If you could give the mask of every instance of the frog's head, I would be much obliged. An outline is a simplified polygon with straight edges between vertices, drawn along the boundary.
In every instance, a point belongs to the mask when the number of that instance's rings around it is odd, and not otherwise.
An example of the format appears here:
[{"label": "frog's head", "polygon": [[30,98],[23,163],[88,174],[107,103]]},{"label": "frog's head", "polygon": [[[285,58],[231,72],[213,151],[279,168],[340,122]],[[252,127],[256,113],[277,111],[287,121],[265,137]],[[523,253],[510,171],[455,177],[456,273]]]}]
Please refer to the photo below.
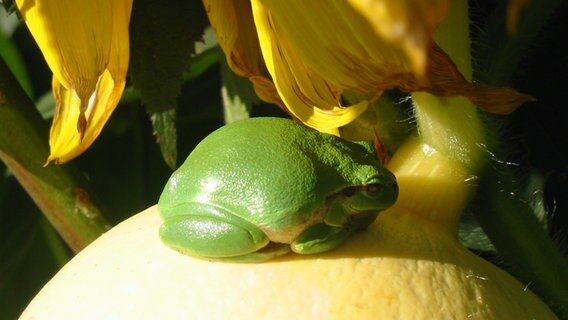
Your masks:
[{"label": "frog's head", "polygon": [[346,187],[340,192],[334,200],[329,209],[324,220],[329,225],[339,227],[354,227],[363,229],[370,225],[377,217],[380,212],[394,204],[398,196],[398,186],[393,174],[386,170],[385,172],[375,176],[369,177],[368,180],[361,184]]},{"label": "frog's head", "polygon": [[327,224],[335,226],[356,225],[354,226],[365,227],[372,223],[381,211],[388,208],[394,204],[398,196],[398,187],[395,176],[389,171],[381,167],[367,165],[360,168],[358,177],[362,178],[356,185],[348,186],[341,190],[327,214],[325,220]]},{"label": "frog's head", "polygon": [[345,206],[350,209],[353,213],[371,211],[377,212],[386,209],[394,204],[398,196],[398,186],[394,174],[381,166],[371,165],[362,165],[357,170],[356,175],[359,182],[357,185],[345,188],[342,192]]}]

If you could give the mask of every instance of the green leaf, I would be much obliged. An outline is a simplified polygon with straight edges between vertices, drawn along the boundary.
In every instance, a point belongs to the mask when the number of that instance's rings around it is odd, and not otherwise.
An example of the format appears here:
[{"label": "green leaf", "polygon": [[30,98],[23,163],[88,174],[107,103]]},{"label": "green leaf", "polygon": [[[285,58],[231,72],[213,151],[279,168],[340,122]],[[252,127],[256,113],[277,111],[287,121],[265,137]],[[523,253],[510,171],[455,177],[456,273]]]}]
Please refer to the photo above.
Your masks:
[{"label": "green leaf", "polygon": [[[33,215],[29,215],[28,212],[18,212],[14,206],[12,201],[5,200],[0,203],[0,220],[1,224],[0,231],[0,291],[1,291],[8,276],[7,275],[18,265],[25,255],[30,246],[36,230],[37,219],[39,215],[36,210]],[[12,189],[3,191],[3,193],[10,193],[10,197],[14,197],[14,191],[20,188],[14,188],[12,179],[5,179],[1,184],[4,189]],[[25,219],[19,219],[22,215],[27,215]],[[12,188],[7,187],[12,183]],[[15,195],[20,197],[20,194]]]},{"label": "green leaf", "polygon": [[225,123],[228,123],[243,119],[248,118],[254,104],[259,104],[260,101],[254,90],[252,84],[248,79],[237,75],[231,71],[225,59],[221,59],[221,72],[223,84],[221,90],[223,102],[224,116]]},{"label": "green leaf", "polygon": [[188,71],[184,73],[184,80],[191,80],[196,78],[201,75],[211,67],[219,62],[222,55],[221,51],[218,47],[214,47],[203,51],[195,55],[192,60],[190,67]]},{"label": "green leaf", "polygon": [[177,136],[175,124],[176,116],[176,110],[174,109],[167,110],[156,112],[151,115],[151,119],[154,130],[154,133],[157,137],[164,160],[169,167],[173,170],[175,170],[177,162]]},{"label": "green leaf", "polygon": [[0,319],[16,319],[30,300],[39,290],[69,259],[69,251],[48,221],[42,216],[38,209],[13,176],[5,176],[4,171],[5,167],[0,163],[0,224]]},{"label": "green leaf", "polygon": [[[6,257],[5,251],[0,258],[10,258],[8,265],[1,263],[6,269],[2,270],[0,277],[0,319],[17,319],[32,298],[55,274],[69,258],[69,253],[58,238],[59,244],[64,252],[53,252],[49,237],[56,236],[55,231],[43,217],[37,212],[36,218],[27,222],[26,232],[19,237],[25,242],[13,242],[9,243],[11,250]],[[15,232],[24,230],[13,230]]]},{"label": "green leaf", "polygon": [[53,118],[55,111],[55,99],[52,91],[47,91],[47,92],[40,96],[36,101],[36,107],[41,114],[43,119],[49,119]]},{"label": "green leaf", "polygon": [[16,8],[15,4],[13,0],[0,0],[0,3],[6,12],[11,13],[15,11],[16,9]]},{"label": "green leaf", "polygon": [[485,233],[475,218],[472,212],[465,212],[460,219],[460,225],[458,231],[458,237],[461,243],[465,246],[470,249],[487,252],[496,253],[496,250],[491,241]]},{"label": "green leaf", "polygon": [[[14,75],[20,85],[24,90],[29,97],[33,97],[33,90],[31,80],[29,77],[24,61],[18,49],[12,42],[9,38],[5,36],[1,29],[0,31],[0,58],[4,60],[10,70]],[[1,11],[0,15],[2,15]]]},{"label": "green leaf", "polygon": [[[190,66],[187,70],[184,71],[183,78],[183,83],[201,76],[206,71],[218,63],[222,54],[219,48],[215,46],[202,51],[200,51],[198,47],[195,51],[199,52],[191,59]],[[138,102],[141,98],[139,90],[138,90],[132,86],[127,86],[124,91],[120,103],[122,104],[126,104]]]},{"label": "green leaf", "polygon": [[175,110],[184,80],[183,75],[191,60],[191,56],[195,53],[195,44],[202,39],[205,27],[207,23],[207,17],[201,1],[193,0],[182,0],[170,1],[166,4],[157,0],[136,0],[134,4],[131,23],[131,51],[130,74],[134,86],[140,93],[142,101],[151,117],[160,113],[152,121],[156,133],[160,144],[166,144],[161,149],[168,165],[172,166],[171,159],[175,159],[177,154],[175,132],[175,112],[163,113],[170,110]]},{"label": "green leaf", "polygon": [[478,190],[478,209],[475,213],[475,217],[488,235],[502,257],[509,266],[508,271],[526,283],[531,283],[531,290],[551,306],[560,317],[568,317],[568,312],[565,308],[568,304],[568,262],[557,247],[535,215],[530,203],[516,192],[518,183],[512,171],[506,164],[494,162],[483,172]]}]

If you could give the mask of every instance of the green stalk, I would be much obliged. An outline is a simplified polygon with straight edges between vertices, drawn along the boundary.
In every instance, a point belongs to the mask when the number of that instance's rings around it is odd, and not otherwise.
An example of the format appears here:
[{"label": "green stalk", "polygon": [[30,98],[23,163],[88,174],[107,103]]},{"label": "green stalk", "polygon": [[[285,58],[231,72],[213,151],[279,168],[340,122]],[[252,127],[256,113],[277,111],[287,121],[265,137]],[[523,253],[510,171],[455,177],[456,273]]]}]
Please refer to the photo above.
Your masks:
[{"label": "green stalk", "polygon": [[[488,164],[490,158],[485,149],[496,144],[486,133],[488,128],[479,118],[477,108],[463,98],[442,99],[425,93],[414,93],[413,98],[420,135],[424,142],[449,157],[460,161],[472,176],[480,176],[480,184],[478,191],[482,200],[475,216],[505,261],[510,266],[509,270],[545,301],[561,316],[568,318],[568,264],[536,218],[528,204],[516,196],[511,196],[516,189],[514,176],[507,167],[501,167],[494,163]],[[471,79],[472,75],[469,30],[468,5],[466,0],[453,1],[448,18],[436,33],[436,41],[452,58],[466,78]],[[511,72],[511,66],[502,67],[503,72]],[[502,77],[491,75],[497,79]]]},{"label": "green stalk", "polygon": [[8,167],[51,223],[74,252],[79,251],[107,230],[109,226],[98,208],[91,202],[89,194],[86,189],[86,180],[70,165],[57,166],[53,165],[44,166],[49,153],[48,138],[48,126],[10,71],[4,61],[0,58],[0,158]]},{"label": "green stalk", "polygon": [[515,178],[511,171],[503,165],[492,163],[483,174],[479,188],[478,203],[478,209],[474,215],[508,266],[508,270],[526,284],[528,288],[540,296],[561,318],[568,319],[568,261],[564,258],[535,215],[532,209],[525,199],[520,198],[514,191],[519,188],[515,183]]},{"label": "green stalk", "polygon": [[[564,257],[536,217],[529,203],[515,194],[518,187],[515,183],[516,178],[509,166],[493,161],[483,173],[479,190],[479,210],[475,215],[480,224],[509,266],[510,271],[527,284],[530,289],[538,294],[563,318],[568,319],[568,262]],[[480,70],[479,78],[486,83],[501,85],[506,84],[513,74],[522,58],[527,54],[546,22],[563,3],[561,0],[542,0],[538,1],[530,1],[521,13],[515,33],[507,35],[504,19],[504,7],[494,13],[485,29],[489,31],[490,38],[486,42],[491,43],[481,55],[478,60]]]},{"label": "green stalk", "polygon": [[[485,154],[478,146],[486,144],[485,132],[483,124],[478,115],[478,108],[468,100],[462,97],[441,98],[427,93],[414,93],[413,98],[420,136],[425,142],[447,156],[461,162],[472,174],[476,174],[481,165],[485,162]],[[446,18],[435,34],[435,39],[437,43],[451,58],[466,79],[471,80],[473,75],[471,60],[469,30],[468,3],[464,0],[451,1],[450,10]]]}]

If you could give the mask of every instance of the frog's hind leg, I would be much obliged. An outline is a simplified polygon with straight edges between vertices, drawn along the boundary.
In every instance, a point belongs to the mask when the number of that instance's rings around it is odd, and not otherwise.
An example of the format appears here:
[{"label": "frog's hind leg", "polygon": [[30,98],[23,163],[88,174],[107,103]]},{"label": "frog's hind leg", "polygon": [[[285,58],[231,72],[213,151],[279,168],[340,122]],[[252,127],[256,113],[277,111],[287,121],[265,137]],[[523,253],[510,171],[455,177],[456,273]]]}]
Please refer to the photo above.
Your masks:
[{"label": "frog's hind leg", "polygon": [[222,208],[205,204],[193,203],[185,203],[183,207],[183,214],[167,217],[160,228],[159,233],[162,240],[170,246],[180,252],[188,255],[211,260],[217,260],[241,262],[258,262],[267,260],[275,256],[284,254],[291,250],[289,245],[280,245],[271,243],[263,231],[251,223],[226,211]]}]

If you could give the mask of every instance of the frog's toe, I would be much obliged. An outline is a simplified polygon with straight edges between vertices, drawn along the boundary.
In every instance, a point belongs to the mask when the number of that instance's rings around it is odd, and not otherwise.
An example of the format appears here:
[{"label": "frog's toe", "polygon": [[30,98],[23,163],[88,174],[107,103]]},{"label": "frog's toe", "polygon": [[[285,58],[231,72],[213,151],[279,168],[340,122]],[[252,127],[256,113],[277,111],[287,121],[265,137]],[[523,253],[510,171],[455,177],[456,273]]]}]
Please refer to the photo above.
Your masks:
[{"label": "frog's toe", "polygon": [[296,239],[291,243],[291,250],[300,254],[316,254],[334,249],[343,243],[356,229],[352,228],[348,228],[336,227],[321,223],[312,226],[306,230]]}]

